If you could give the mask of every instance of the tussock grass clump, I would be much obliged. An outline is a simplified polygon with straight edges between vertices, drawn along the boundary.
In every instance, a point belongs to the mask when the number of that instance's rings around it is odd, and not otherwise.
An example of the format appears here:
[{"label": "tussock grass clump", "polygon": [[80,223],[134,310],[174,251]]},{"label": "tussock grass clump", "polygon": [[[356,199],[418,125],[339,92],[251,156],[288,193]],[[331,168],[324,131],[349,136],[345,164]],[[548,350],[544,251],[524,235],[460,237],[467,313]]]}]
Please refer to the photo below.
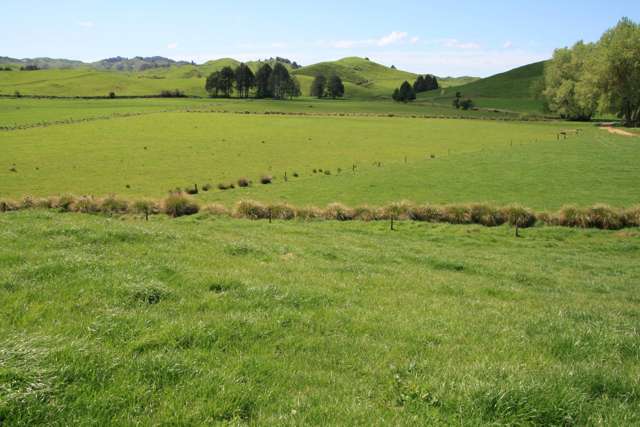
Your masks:
[{"label": "tussock grass clump", "polygon": [[380,213],[377,208],[368,206],[363,204],[363,206],[359,206],[353,209],[353,220],[367,221],[366,222],[370,221],[374,221],[380,218]]},{"label": "tussock grass clump", "polygon": [[174,193],[165,198],[162,204],[162,211],[168,215],[175,218],[176,217],[186,216],[195,214],[199,212],[199,206],[197,202],[183,193]]},{"label": "tussock grass clump", "polygon": [[588,216],[589,226],[594,228],[612,230],[617,230],[623,228],[625,224],[625,217],[623,212],[603,204],[598,204],[588,209]]},{"label": "tussock grass clump", "polygon": [[115,214],[126,214],[129,209],[129,204],[126,200],[118,198],[114,194],[103,199],[100,204],[100,208],[102,212],[110,215]]},{"label": "tussock grass clump", "polygon": [[556,223],[554,215],[548,212],[539,212],[537,213],[536,214],[536,218],[537,222],[546,225],[555,225]]},{"label": "tussock grass clump", "polygon": [[354,219],[354,211],[342,204],[338,203],[332,203],[327,206],[324,210],[324,218],[329,220],[348,221]]},{"label": "tussock grass clump", "polygon": [[72,195],[63,195],[59,197],[58,197],[56,201],[55,202],[55,206],[53,206],[57,208],[62,212],[71,212],[76,201],[76,197]]},{"label": "tussock grass clump", "polygon": [[380,212],[381,216],[380,219],[407,220],[411,218],[413,211],[415,207],[411,202],[405,201],[400,202],[392,203],[388,205],[381,208]]},{"label": "tussock grass clump", "polygon": [[100,205],[99,201],[95,199],[91,196],[83,196],[75,201],[72,206],[72,211],[82,213],[89,213],[91,214],[100,212]]},{"label": "tussock grass clump", "polygon": [[441,220],[443,216],[442,208],[432,205],[426,204],[424,205],[418,205],[413,207],[410,214],[412,220],[416,221],[433,222],[437,222]]},{"label": "tussock grass clump", "polygon": [[14,201],[6,199],[1,199],[0,202],[0,212],[8,212],[16,210],[19,208],[19,204]]},{"label": "tussock grass clump", "polygon": [[147,216],[159,213],[161,207],[155,201],[147,199],[139,199],[130,204],[130,208],[133,213],[140,214]]},{"label": "tussock grass clump", "polygon": [[587,228],[589,223],[589,219],[588,214],[585,210],[572,205],[567,206],[563,206],[560,210],[555,216],[554,221],[557,225],[568,227]]},{"label": "tussock grass clump", "polygon": [[238,187],[244,188],[249,187],[251,183],[249,179],[244,177],[240,178],[237,180]]},{"label": "tussock grass clump", "polygon": [[23,198],[19,205],[19,209],[30,209],[36,207],[36,203],[33,197],[28,195],[24,197]]},{"label": "tussock grass clump", "polygon": [[528,228],[534,226],[536,222],[536,216],[531,210],[520,205],[514,204],[515,205],[510,205],[501,209],[501,212],[504,217],[505,221],[509,223],[512,226],[520,228]]},{"label": "tussock grass clump", "polygon": [[242,218],[255,220],[260,219],[265,219],[269,217],[269,213],[267,207],[263,204],[259,202],[248,200],[242,200],[237,203],[235,207],[233,212],[233,216],[237,218]]},{"label": "tussock grass clump", "polygon": [[204,192],[209,192],[207,191],[211,190],[212,186],[210,183],[205,183],[207,184],[204,184],[202,188]]},{"label": "tussock grass clump", "polygon": [[138,283],[127,286],[127,290],[133,302],[151,305],[157,304],[171,295],[171,291],[163,284],[156,282],[151,282],[149,283]]},{"label": "tussock grass clump", "polygon": [[640,227],[640,205],[636,205],[632,207],[625,210],[624,213],[625,225],[632,227]]},{"label": "tussock grass clump", "polygon": [[324,218],[324,211],[318,207],[310,206],[303,206],[305,207],[298,208],[296,214],[296,218],[303,220],[316,220]]},{"label": "tussock grass clump", "polygon": [[447,205],[442,208],[442,212],[441,221],[453,224],[470,224],[472,221],[471,213],[471,209],[467,206],[463,205]]},{"label": "tussock grass clump", "polygon": [[270,175],[262,175],[260,179],[260,183],[264,185],[271,184],[273,181],[273,177]]},{"label": "tussock grass clump", "polygon": [[185,192],[190,195],[195,195],[199,194],[199,192],[197,184],[193,184],[195,185],[192,187],[185,187]]},{"label": "tussock grass clump", "polygon": [[267,207],[267,212],[268,216],[270,215],[272,219],[289,220],[293,220],[296,216],[296,209],[292,206],[283,202],[282,204],[272,204]]},{"label": "tussock grass clump", "polygon": [[207,205],[203,207],[202,212],[213,216],[229,216],[230,214],[230,210],[225,206],[221,204],[215,203],[211,203],[213,204],[207,204]]},{"label": "tussock grass clump", "polygon": [[236,188],[234,187],[236,186],[232,183],[219,183],[217,187],[218,189],[223,191]]},{"label": "tussock grass clump", "polygon": [[470,209],[471,221],[476,224],[480,224],[486,226],[492,227],[497,226],[504,224],[506,220],[504,215],[501,210],[487,204],[471,204]]}]

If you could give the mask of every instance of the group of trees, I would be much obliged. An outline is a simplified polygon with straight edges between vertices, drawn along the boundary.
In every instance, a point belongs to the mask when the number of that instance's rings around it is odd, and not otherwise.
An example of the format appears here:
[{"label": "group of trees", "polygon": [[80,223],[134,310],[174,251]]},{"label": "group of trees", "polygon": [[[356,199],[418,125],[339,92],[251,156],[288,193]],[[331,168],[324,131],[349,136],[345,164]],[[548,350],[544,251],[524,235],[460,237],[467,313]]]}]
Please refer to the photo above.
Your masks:
[{"label": "group of trees", "polygon": [[267,62],[261,66],[255,74],[246,64],[240,64],[235,70],[227,66],[218,71],[214,72],[207,78],[205,88],[210,95],[216,97],[220,96],[229,97],[235,90],[240,98],[248,98],[253,89],[256,98],[269,98],[282,99],[296,97],[301,95],[300,85],[296,78],[290,74],[287,68],[281,62],[276,62],[272,68]]},{"label": "group of trees", "polygon": [[416,99],[416,93],[412,85],[408,81],[404,81],[400,87],[395,89],[392,95],[392,100],[399,102],[407,102],[412,101]]},{"label": "group of trees", "polygon": [[27,66],[22,66],[20,67],[20,71],[34,71],[41,70],[39,69],[41,68],[36,65],[25,65]]},{"label": "group of trees", "polygon": [[565,118],[573,120],[589,120],[597,113],[615,113],[629,126],[640,126],[640,64],[640,25],[624,17],[615,27],[607,31],[597,43],[578,43],[571,48],[558,49],[554,53],[553,58],[545,67],[544,89],[543,93],[549,110],[558,113]]},{"label": "group of trees", "polygon": [[12,71],[13,69],[11,67],[7,66],[5,67],[0,67],[0,71]]},{"label": "group of trees", "polygon": [[463,98],[462,93],[458,91],[457,93],[456,91],[455,97],[452,104],[457,109],[468,110],[473,109],[475,105],[474,104],[472,100],[468,98]]},{"label": "group of trees", "polygon": [[432,90],[438,89],[439,85],[436,77],[427,73],[427,75],[419,75],[412,86],[408,81],[403,82],[401,86],[395,89],[392,96],[393,100],[400,102],[408,102],[416,99],[416,94]]},{"label": "group of trees", "polygon": [[419,93],[439,89],[439,85],[437,79],[437,77],[433,75],[428,74],[423,76],[422,75],[418,76],[418,77],[414,83],[413,88],[415,93]]},{"label": "group of trees", "polygon": [[341,79],[338,75],[334,74],[328,79],[323,74],[318,74],[313,80],[310,91],[310,96],[319,98],[330,97],[334,99],[343,97],[345,92],[345,88]]}]

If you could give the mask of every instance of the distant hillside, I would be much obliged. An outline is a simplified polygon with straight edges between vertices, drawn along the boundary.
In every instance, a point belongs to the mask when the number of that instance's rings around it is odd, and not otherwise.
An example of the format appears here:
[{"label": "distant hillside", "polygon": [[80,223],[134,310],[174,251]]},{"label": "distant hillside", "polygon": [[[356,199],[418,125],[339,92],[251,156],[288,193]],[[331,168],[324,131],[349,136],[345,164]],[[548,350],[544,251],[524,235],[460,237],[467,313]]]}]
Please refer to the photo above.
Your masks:
[{"label": "distant hillside", "polygon": [[463,97],[472,99],[478,107],[530,112],[540,112],[542,108],[542,101],[537,99],[536,92],[543,79],[545,61],[531,64],[483,79],[463,85],[422,94],[418,97],[423,100],[430,100],[440,103],[451,104],[457,91],[461,93]]},{"label": "distant hillside", "polygon": [[41,69],[68,69],[82,67],[88,65],[80,61],[63,59],[45,58],[29,58],[21,59],[6,57],[0,57],[0,65],[5,66],[13,66],[17,68],[29,65],[34,65]]},{"label": "distant hillside", "polygon": [[161,68],[167,68],[173,66],[187,65],[191,63],[184,61],[176,61],[163,57],[156,56],[152,57],[136,57],[132,58],[116,57],[105,59],[90,64],[90,66],[96,69],[101,70],[132,71],[143,71],[148,69]]}]

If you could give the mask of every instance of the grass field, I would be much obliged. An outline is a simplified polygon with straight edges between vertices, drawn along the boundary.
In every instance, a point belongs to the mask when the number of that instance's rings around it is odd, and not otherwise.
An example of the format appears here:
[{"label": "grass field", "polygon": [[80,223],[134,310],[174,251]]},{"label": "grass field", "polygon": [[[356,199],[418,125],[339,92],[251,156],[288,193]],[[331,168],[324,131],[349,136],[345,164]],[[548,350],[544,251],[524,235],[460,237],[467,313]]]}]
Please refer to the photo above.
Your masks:
[{"label": "grass field", "polygon": [[402,223],[397,233],[389,233],[383,224],[274,223],[198,218],[171,220],[158,217],[149,222],[33,211],[0,215],[0,298],[3,308],[0,312],[0,420],[13,426],[46,423],[95,425],[177,423],[380,425],[450,424],[629,425],[640,423],[640,338],[638,334],[640,236],[634,231],[610,232],[544,228],[527,230],[524,238],[515,240],[509,230]]},{"label": "grass field", "polygon": [[[581,135],[558,141],[557,134],[568,126],[561,122],[515,122],[384,117],[284,116],[183,112],[159,113],[4,132],[0,160],[0,197],[44,196],[64,193],[160,197],[176,187],[211,184],[215,189],[197,196],[206,201],[221,201],[228,205],[247,197],[265,201],[282,200],[294,203],[324,204],[335,201],[350,203],[383,203],[402,199],[443,203],[481,201],[502,203],[518,202],[540,209],[556,209],[567,202],[585,205],[602,202],[625,206],[640,202],[638,161],[640,156],[635,139],[609,134],[587,125],[570,125],[582,129]],[[147,112],[169,108],[185,108],[189,101],[147,100]],[[252,188],[222,192],[215,188],[218,184],[234,182],[244,176],[255,182]],[[35,117],[40,100],[28,100],[15,120]],[[219,104],[224,108],[258,105],[271,108],[272,104],[230,102]],[[142,100],[122,101],[122,111],[135,111]],[[316,102],[310,110],[318,111],[322,107],[358,105],[346,102],[329,104]],[[264,174],[275,176],[274,185],[266,186],[257,183]],[[69,101],[41,101],[63,106],[55,114],[69,111],[64,108]],[[78,115],[90,114],[91,109],[78,108]],[[89,105],[106,101],[81,101]]]}]

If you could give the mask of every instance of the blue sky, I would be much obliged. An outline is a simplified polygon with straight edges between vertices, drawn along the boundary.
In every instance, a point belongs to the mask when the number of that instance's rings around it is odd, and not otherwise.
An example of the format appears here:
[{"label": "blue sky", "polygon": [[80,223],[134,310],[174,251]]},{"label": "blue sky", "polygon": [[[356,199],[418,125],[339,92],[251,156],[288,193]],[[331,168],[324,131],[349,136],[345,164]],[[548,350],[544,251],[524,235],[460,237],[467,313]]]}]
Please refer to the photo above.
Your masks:
[{"label": "blue sky", "polygon": [[577,40],[593,41],[624,16],[640,21],[640,1],[535,1],[412,1],[288,1],[239,1],[87,0],[1,0],[2,34],[0,41],[0,56],[23,57],[49,56],[92,61],[113,56],[147,56],[158,55],[199,62],[224,57],[246,60],[282,56],[306,64],[349,56],[367,56],[378,62],[421,73],[485,76],[550,57],[554,48],[573,44]]}]

